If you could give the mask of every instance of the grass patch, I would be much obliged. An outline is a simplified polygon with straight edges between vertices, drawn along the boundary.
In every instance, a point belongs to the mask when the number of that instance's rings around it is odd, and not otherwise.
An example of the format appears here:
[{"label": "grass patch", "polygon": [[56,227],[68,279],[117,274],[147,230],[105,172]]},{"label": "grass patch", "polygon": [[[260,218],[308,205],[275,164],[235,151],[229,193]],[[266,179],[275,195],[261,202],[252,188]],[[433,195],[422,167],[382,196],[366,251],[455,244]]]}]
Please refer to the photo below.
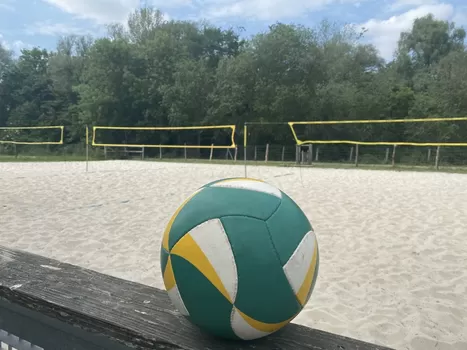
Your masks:
[{"label": "grass patch", "polygon": [[77,161],[85,161],[87,157],[79,155],[41,155],[37,156],[33,155],[19,155],[16,157],[13,155],[0,155],[0,162],[54,162]]},{"label": "grass patch", "polygon": [[[389,164],[361,164],[357,167],[352,163],[328,163],[316,162],[311,165],[298,165],[293,162],[270,161],[266,162],[262,161],[254,161],[250,160],[246,162],[247,166],[267,166],[282,167],[305,168],[358,169],[364,170],[403,171],[430,172],[458,173],[463,174],[467,174],[467,166],[453,166],[449,165],[441,166],[437,171],[434,166],[425,165],[409,165],[401,164],[393,167]],[[13,155],[0,155],[0,162],[77,162],[86,160],[85,155],[19,155],[16,157]],[[242,166],[246,163],[242,160],[235,161],[231,160],[215,159],[211,160],[190,158],[186,159],[174,158],[148,158],[143,161],[154,162],[187,163],[198,164],[229,165],[235,165]],[[105,159],[99,158],[90,158],[89,161],[102,161]],[[137,161],[141,159],[133,158],[132,160]]]},{"label": "grass patch", "polygon": [[[412,165],[403,165],[403,164],[394,166],[387,164],[359,164],[357,168],[353,163],[326,163],[316,162],[311,165],[298,165],[294,162],[268,161],[269,162],[259,161],[246,161],[247,166],[267,166],[282,167],[305,168],[356,169],[366,170],[399,171],[433,172],[458,173],[467,174],[467,166],[440,166],[437,171],[434,166]],[[210,161],[205,159],[189,159],[171,158],[163,159],[156,158],[152,159],[147,159],[144,161],[183,163],[226,165],[237,165],[242,166],[246,163],[242,160],[238,160],[235,162],[231,160],[214,160]]]}]

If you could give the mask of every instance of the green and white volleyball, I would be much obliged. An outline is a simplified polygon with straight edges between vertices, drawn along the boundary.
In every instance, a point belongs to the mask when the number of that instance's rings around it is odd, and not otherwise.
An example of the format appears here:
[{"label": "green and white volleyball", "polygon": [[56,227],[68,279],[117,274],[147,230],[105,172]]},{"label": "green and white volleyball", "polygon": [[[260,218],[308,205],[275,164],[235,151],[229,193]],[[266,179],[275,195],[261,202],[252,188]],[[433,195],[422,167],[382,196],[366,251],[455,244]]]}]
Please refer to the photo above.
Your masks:
[{"label": "green and white volleyball", "polygon": [[249,340],[264,337],[282,328],[298,315],[308,301],[317,279],[319,263],[318,244],[310,222],[297,204],[281,190],[263,181],[246,178],[232,178],[212,182],[197,190],[179,207],[170,220],[164,233],[161,251],[161,265],[165,287],[174,306],[185,316],[202,329],[214,335],[226,338]]}]

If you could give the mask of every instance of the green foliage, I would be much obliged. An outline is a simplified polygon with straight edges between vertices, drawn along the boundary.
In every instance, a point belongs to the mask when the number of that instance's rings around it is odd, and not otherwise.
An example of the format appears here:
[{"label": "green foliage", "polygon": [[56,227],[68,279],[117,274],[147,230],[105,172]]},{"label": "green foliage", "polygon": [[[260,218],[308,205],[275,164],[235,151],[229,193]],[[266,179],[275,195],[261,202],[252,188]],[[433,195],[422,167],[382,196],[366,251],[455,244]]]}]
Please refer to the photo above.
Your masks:
[{"label": "green foliage", "polygon": [[[222,124],[242,125],[246,121],[278,122],[304,120],[392,119],[398,118],[464,116],[467,111],[467,55],[464,44],[465,30],[450,22],[434,20],[432,14],[415,20],[411,30],[401,34],[394,62],[385,63],[374,46],[363,43],[364,30],[360,32],[349,26],[339,27],[326,21],[313,28],[296,25],[277,23],[248,40],[241,39],[241,33],[233,29],[222,29],[203,22],[166,20],[160,11],[152,8],[141,8],[128,17],[128,25],[114,24],[108,26],[108,35],[103,38],[72,36],[60,38],[55,51],[39,49],[23,50],[16,60],[8,50],[0,46],[0,125],[20,126],[66,125],[65,141],[69,144],[83,143],[84,125],[139,126],[176,126]],[[348,139],[366,141],[466,141],[467,123],[432,123],[428,124],[393,124],[316,126],[297,131],[309,139]],[[251,143],[292,143],[289,128],[252,127]],[[104,136],[106,142],[122,143],[135,136],[139,142],[180,142],[179,137],[167,136],[155,138],[148,134],[115,133]],[[187,141],[205,143],[222,136],[194,132]]]}]

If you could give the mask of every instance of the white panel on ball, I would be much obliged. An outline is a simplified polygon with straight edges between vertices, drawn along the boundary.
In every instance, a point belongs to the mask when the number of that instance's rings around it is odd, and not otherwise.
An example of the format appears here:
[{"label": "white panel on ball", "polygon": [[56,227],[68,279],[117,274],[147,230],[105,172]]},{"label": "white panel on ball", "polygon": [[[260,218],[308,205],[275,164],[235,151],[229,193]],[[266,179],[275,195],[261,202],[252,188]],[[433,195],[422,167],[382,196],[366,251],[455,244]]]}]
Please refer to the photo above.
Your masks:
[{"label": "white panel on ball", "polygon": [[235,302],[237,292],[238,280],[237,269],[235,260],[229,240],[220,219],[212,219],[200,224],[190,231],[190,234],[206,256],[222,282],[226,290],[230,297],[232,302]]},{"label": "white panel on ball", "polygon": [[174,305],[174,306],[181,314],[185,316],[189,316],[189,313],[182,299],[177,286],[176,284],[174,287],[167,291],[170,299]]},{"label": "white panel on ball", "polygon": [[235,334],[240,338],[244,340],[251,340],[259,338],[266,336],[270,334],[256,329],[249,325],[240,314],[234,306],[232,311],[231,322],[231,326]]},{"label": "white panel on ball", "polygon": [[243,189],[261,192],[273,195],[279,198],[282,198],[282,194],[280,190],[269,184],[258,180],[240,179],[228,179],[230,180],[221,181],[216,183],[211,186],[214,187],[222,187]]},{"label": "white panel on ball", "polygon": [[304,281],[312,261],[315,249],[316,239],[314,232],[310,230],[303,238],[292,255],[287,262],[283,267],[283,269],[290,284],[295,294],[297,294]]}]

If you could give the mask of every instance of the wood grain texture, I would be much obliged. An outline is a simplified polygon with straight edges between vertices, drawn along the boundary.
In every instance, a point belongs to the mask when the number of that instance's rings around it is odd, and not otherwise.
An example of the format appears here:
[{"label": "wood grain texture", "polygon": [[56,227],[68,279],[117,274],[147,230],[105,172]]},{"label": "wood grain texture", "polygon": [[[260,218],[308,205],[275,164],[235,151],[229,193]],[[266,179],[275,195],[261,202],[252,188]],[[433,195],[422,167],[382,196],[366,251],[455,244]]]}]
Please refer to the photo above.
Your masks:
[{"label": "wood grain texture", "polygon": [[62,323],[76,327],[85,332],[102,335],[129,348],[143,349],[230,350],[280,350],[393,350],[388,348],[293,324],[266,338],[250,342],[240,342],[224,341],[207,335],[194,326],[173,308],[165,291],[106,275],[100,273],[32,254],[12,250],[0,246],[0,300],[39,313]]}]

